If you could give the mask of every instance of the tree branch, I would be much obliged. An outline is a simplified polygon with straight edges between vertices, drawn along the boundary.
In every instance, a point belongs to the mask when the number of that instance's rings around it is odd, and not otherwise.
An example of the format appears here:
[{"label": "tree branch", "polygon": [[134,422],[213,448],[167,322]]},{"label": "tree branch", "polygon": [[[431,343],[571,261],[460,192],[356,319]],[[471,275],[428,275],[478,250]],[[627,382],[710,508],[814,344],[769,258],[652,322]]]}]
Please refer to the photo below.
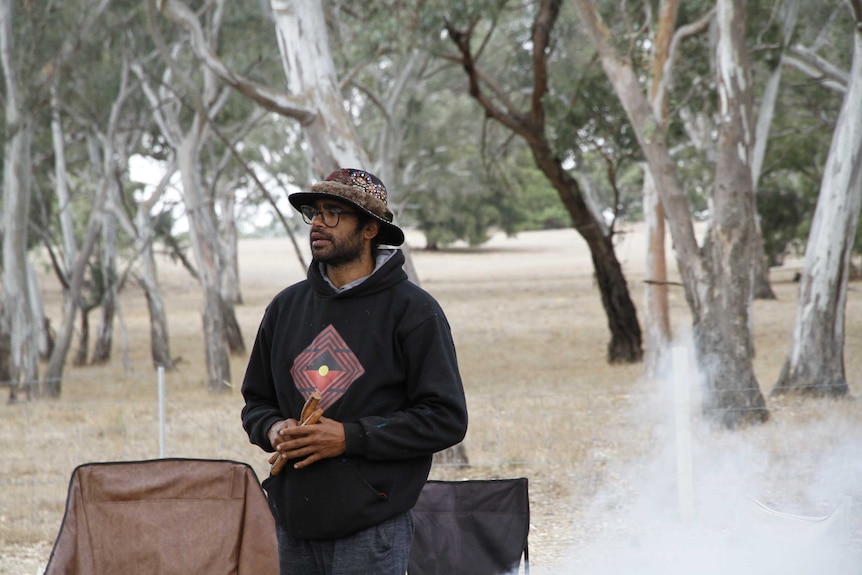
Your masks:
[{"label": "tree branch", "polygon": [[293,118],[303,124],[310,123],[316,116],[314,110],[301,100],[252,81],[235,73],[210,49],[199,20],[193,11],[185,4],[179,0],[155,0],[158,10],[168,19],[183,26],[190,35],[192,47],[197,57],[223,81],[243,95],[251,99],[266,109],[287,117]]},{"label": "tree branch", "polygon": [[824,86],[830,81],[830,89],[845,93],[849,80],[848,74],[814,52],[810,49],[797,43],[788,49],[795,58],[789,56],[781,60],[814,79],[824,80]]},{"label": "tree branch", "polygon": [[681,44],[684,40],[705,30],[711,21],[715,14],[715,6],[694,22],[681,27],[675,32],[671,41],[667,58],[664,64],[661,80],[657,87],[653,98],[653,102],[661,102],[665,101],[666,95],[672,86],[672,74],[679,52]]},{"label": "tree branch", "polygon": [[[457,30],[452,23],[447,20],[446,27],[448,34],[461,53],[461,59],[455,58],[453,59],[461,64],[468,76],[469,88],[469,93],[485,110],[488,115],[515,132],[521,133],[527,121],[523,114],[513,105],[504,92],[477,68],[470,46],[472,34],[476,22],[471,22],[465,31]],[[501,103],[505,110],[501,109],[490,99],[486,96],[482,89],[483,85],[489,88],[493,96]]]},{"label": "tree branch", "polygon": [[561,0],[543,0],[533,26],[533,51],[532,55],[534,75],[534,82],[530,115],[533,121],[538,125],[544,124],[544,110],[542,99],[548,90],[548,77],[547,62],[551,32],[558,17],[561,5]]}]

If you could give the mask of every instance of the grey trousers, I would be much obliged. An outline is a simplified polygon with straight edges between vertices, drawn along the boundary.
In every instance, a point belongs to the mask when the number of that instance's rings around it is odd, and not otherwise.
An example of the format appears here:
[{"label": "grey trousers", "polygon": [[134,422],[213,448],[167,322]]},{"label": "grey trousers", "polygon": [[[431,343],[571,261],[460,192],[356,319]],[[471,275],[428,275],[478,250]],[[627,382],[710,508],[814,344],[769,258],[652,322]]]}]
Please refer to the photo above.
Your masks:
[{"label": "grey trousers", "polygon": [[280,575],[404,575],[407,569],[410,547],[413,535],[413,513],[409,511],[342,539],[313,541],[293,538],[284,529],[277,525],[277,532]]}]

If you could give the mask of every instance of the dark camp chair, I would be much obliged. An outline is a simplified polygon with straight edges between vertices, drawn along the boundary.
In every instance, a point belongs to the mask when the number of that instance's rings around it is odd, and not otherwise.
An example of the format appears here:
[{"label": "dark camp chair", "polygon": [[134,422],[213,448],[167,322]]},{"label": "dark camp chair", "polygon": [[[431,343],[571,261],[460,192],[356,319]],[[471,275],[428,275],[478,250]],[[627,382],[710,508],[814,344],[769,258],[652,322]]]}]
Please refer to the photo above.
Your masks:
[{"label": "dark camp chair", "polygon": [[109,575],[139,573],[228,575],[272,575],[278,572],[277,546],[273,519],[264,493],[253,470],[246,464],[230,461],[187,459],[161,459],[148,461],[84,464],[75,469],[70,482],[65,515],[46,570],[45,575]]},{"label": "dark camp chair", "polygon": [[526,478],[452,481],[428,481],[424,488],[414,509],[415,532],[408,567],[408,575],[499,575],[519,572],[522,555],[525,575],[529,575],[528,535],[530,518],[529,511],[528,482]]}]

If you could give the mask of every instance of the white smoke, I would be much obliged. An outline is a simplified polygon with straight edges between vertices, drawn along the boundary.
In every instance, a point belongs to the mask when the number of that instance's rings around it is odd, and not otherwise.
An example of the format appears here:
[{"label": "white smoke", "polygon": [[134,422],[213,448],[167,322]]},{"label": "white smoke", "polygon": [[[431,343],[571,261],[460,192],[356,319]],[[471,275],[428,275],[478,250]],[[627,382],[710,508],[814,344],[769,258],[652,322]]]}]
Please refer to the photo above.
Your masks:
[{"label": "white smoke", "polygon": [[[790,418],[775,417],[765,425],[732,432],[708,426],[702,419],[698,407],[692,408],[690,425],[677,425],[674,415],[674,380],[680,373],[666,377],[659,405],[646,406],[643,420],[654,428],[655,450],[647,460],[619,463],[605,475],[612,478],[592,502],[588,516],[594,518],[588,541],[578,542],[563,560],[546,572],[561,575],[858,575],[862,574],[862,419],[801,423]],[[698,374],[693,369],[685,376],[694,407],[698,405]]]}]

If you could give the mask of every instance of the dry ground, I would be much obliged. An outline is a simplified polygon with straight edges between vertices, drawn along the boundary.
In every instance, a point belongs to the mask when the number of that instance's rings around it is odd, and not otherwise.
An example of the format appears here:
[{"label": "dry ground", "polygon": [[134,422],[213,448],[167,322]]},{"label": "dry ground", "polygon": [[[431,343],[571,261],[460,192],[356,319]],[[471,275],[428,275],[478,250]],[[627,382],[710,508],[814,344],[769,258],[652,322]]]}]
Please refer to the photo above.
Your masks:
[{"label": "dry ground", "polygon": [[[532,513],[531,556],[535,573],[560,573],[601,552],[596,544],[615,534],[638,546],[654,544],[640,533],[632,510],[648,507],[651,519],[660,515],[654,507],[683,505],[673,482],[658,478],[685,467],[673,463],[682,451],[665,449],[674,439],[673,399],[666,384],[674,378],[644,381],[640,366],[609,366],[604,360],[608,334],[585,243],[571,230],[524,233],[515,238],[496,237],[483,248],[413,253],[423,286],[441,302],[453,327],[471,413],[471,427],[465,444],[471,467],[438,467],[432,472],[438,478],[530,476]],[[34,573],[45,564],[62,517],[66,483],[74,466],[87,461],[157,457],[154,373],[148,363],[148,330],[145,302],[136,289],[123,294],[122,329],[118,328],[113,363],[107,366],[67,369],[62,400],[0,406],[0,437],[6,462],[0,474],[0,573]],[[862,416],[856,402],[767,398],[772,417],[766,425],[733,433],[705,427],[695,409],[691,435],[695,514],[707,514],[712,505],[706,495],[733,488],[802,515],[823,515],[842,494],[862,500],[858,449],[862,442]],[[182,360],[177,371],[168,374],[168,456],[232,458],[252,463],[260,477],[267,473],[263,454],[248,444],[239,427],[240,398],[237,390],[216,397],[205,392],[199,296],[196,284],[177,267],[166,264],[160,272],[170,319],[172,349]],[[246,240],[241,243],[240,264],[245,302],[237,311],[249,348],[266,303],[277,290],[304,277],[286,240]],[[789,346],[797,288],[788,272],[773,275],[777,301],[756,301],[754,319],[757,355],[754,368],[764,394],[772,390]],[[846,365],[852,395],[862,393],[862,285],[855,283],[848,291]],[[621,235],[618,251],[637,306],[642,300],[644,246],[641,228],[632,225]],[[671,291],[674,330],[684,342],[690,319],[680,287]],[[49,313],[57,313],[60,291],[46,279]],[[246,357],[232,359],[233,383],[241,381]],[[851,524],[856,542],[862,541],[857,512]],[[836,479],[835,467],[856,474],[847,481]],[[422,247],[421,236],[410,234],[411,245]],[[746,455],[743,463],[725,456],[729,453]]]}]

